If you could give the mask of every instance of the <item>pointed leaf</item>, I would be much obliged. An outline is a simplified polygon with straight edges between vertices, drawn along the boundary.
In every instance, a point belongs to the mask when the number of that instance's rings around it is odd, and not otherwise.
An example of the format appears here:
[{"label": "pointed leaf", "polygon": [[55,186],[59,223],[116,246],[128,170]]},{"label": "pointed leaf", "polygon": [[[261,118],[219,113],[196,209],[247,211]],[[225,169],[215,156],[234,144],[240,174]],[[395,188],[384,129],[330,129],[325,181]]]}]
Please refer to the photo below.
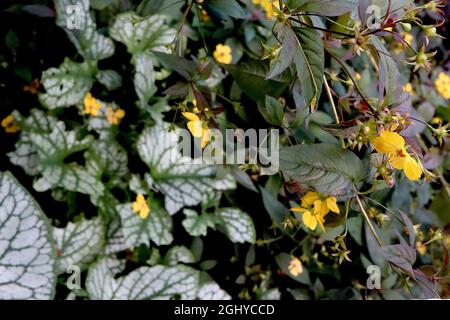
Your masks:
[{"label": "pointed leaf", "polygon": [[216,213],[222,220],[226,233],[230,240],[236,243],[242,243],[246,242],[253,243],[256,241],[256,233],[254,225],[252,220],[250,216],[246,213],[236,208],[220,208]]}]

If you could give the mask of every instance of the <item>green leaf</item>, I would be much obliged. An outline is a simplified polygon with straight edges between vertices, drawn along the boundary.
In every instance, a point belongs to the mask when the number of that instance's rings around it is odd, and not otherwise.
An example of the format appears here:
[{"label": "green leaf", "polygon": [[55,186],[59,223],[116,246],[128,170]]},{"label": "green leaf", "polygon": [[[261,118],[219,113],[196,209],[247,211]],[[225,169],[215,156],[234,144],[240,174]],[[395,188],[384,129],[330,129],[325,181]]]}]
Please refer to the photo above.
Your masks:
[{"label": "green leaf", "polygon": [[171,217],[164,209],[159,207],[156,202],[149,205],[151,212],[147,218],[143,219],[137,214],[132,211],[132,203],[119,205],[116,207],[121,219],[122,231],[128,248],[133,248],[138,247],[141,243],[150,246],[150,239],[157,245],[168,245],[173,241],[173,237],[171,233],[172,225],[172,221]]},{"label": "green leaf", "polygon": [[235,181],[230,174],[220,177],[218,175],[219,171],[217,166],[209,165],[195,164],[190,157],[182,156],[178,149],[179,134],[177,130],[168,132],[167,125],[158,125],[144,131],[139,138],[137,147],[140,157],[150,168],[150,175],[155,185],[165,196],[165,207],[171,216],[185,206],[194,206],[199,204],[202,200],[204,194],[217,190],[223,190],[234,189],[236,185]]},{"label": "green leaf", "polygon": [[168,46],[173,43],[176,35],[176,30],[168,26],[167,17],[162,15],[153,15],[143,18],[140,17],[131,12],[126,12],[128,13],[119,14],[109,32],[111,37],[115,40],[124,43],[127,47],[129,53],[134,54],[150,50],[165,52],[169,53]]},{"label": "green leaf", "polygon": [[0,299],[49,299],[53,298],[56,281],[55,272],[55,250],[53,246],[49,224],[42,210],[32,197],[9,172],[4,173],[0,172]]},{"label": "green leaf", "polygon": [[239,19],[244,17],[245,13],[238,1],[234,0],[209,0],[204,3],[205,10],[218,18],[222,20],[231,17]]},{"label": "green leaf", "polygon": [[74,222],[75,223],[69,222],[65,228],[53,228],[53,235],[57,250],[57,274],[61,274],[67,272],[67,268],[73,265],[76,265],[83,269],[90,263],[91,263],[100,252],[103,247],[105,232],[102,219],[98,217],[90,220],[84,219]]},{"label": "green leaf", "polygon": [[288,0],[286,3],[289,8],[293,9],[297,12],[305,12],[328,16],[339,16],[345,13],[353,11],[358,5],[358,0]]},{"label": "green leaf", "polygon": [[209,213],[205,213],[198,215],[196,211],[191,209],[184,209],[183,213],[184,213],[186,217],[183,221],[182,224],[187,232],[192,236],[207,236],[207,228],[209,227],[214,229],[216,224],[221,221],[214,215]]},{"label": "green leaf", "polygon": [[75,63],[67,58],[59,68],[51,68],[43,72],[41,82],[46,91],[46,92],[39,95],[40,102],[48,108],[53,109],[61,107],[66,107],[81,103],[85,95],[91,88],[93,84],[91,66],[87,63]]},{"label": "green leaf", "polygon": [[362,161],[352,152],[332,144],[313,144],[311,145],[298,145],[282,148],[280,151],[280,166],[282,172],[300,183],[301,185],[315,188],[318,192],[335,196],[353,195],[352,184],[363,181],[366,175]]},{"label": "green leaf", "polygon": [[175,296],[177,296],[184,300],[194,299],[197,295],[199,278],[199,272],[191,268],[180,265],[173,267],[168,267],[160,265],[149,267],[144,266],[137,269],[125,276],[115,279],[108,265],[107,259],[102,259],[90,268],[86,281],[86,288],[90,298],[96,300],[167,300]]},{"label": "green leaf", "polygon": [[285,207],[282,203],[278,201],[278,199],[271,194],[266,188],[260,187],[260,191],[261,193],[264,206],[274,224],[284,233],[289,233],[289,229],[283,228],[283,223],[290,215],[289,209]]},{"label": "green leaf", "polygon": [[266,120],[268,122],[273,125],[281,125],[283,124],[284,112],[282,104],[276,99],[270,96],[266,96],[265,98],[265,102],[264,107],[259,107],[260,111]]},{"label": "green leaf", "polygon": [[134,82],[135,90],[138,96],[141,105],[145,105],[148,101],[153,95],[156,91],[155,82],[155,74],[153,65],[152,58],[149,54],[143,53],[139,53],[134,57],[135,71]]},{"label": "green leaf", "polygon": [[[69,38],[76,47],[79,53],[87,60],[99,60],[107,58],[114,54],[114,46],[113,41],[97,32],[95,24],[89,12],[89,0],[55,0],[55,6],[57,13],[56,24],[65,30]],[[74,8],[74,10],[70,10],[70,8]]]},{"label": "green leaf", "polygon": [[[290,37],[295,37],[296,47],[294,61],[296,68],[297,76],[299,80],[301,89],[301,93],[305,98],[312,111],[316,109],[322,91],[324,68],[324,48],[321,35],[315,30],[307,28],[300,27],[295,29],[295,33],[295,34]],[[292,34],[293,30],[289,29]]]},{"label": "green leaf", "polygon": [[226,234],[232,242],[239,243],[249,242],[250,243],[255,243],[256,239],[256,233],[254,225],[252,220],[250,216],[246,213],[236,208],[220,208],[216,213],[218,217],[222,218],[222,223],[225,229]]},{"label": "green leaf", "polygon": [[231,75],[245,94],[254,100],[259,101],[264,101],[266,95],[278,98],[291,82],[291,78],[288,72],[283,73],[266,81],[266,77],[269,68],[267,64],[257,61],[251,60],[251,61],[234,65],[231,64],[223,66]]}]

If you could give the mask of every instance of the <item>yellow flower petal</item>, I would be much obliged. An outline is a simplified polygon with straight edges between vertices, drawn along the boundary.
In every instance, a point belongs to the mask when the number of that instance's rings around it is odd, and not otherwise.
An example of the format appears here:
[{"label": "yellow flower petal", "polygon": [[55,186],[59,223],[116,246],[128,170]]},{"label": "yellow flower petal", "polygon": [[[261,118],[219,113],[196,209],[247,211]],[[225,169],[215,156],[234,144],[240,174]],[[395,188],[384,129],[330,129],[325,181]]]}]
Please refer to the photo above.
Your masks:
[{"label": "yellow flower petal", "polygon": [[329,210],[330,210],[335,213],[339,213],[340,211],[336,201],[336,198],[334,197],[328,197],[326,200],[326,204]]},{"label": "yellow flower petal", "polygon": [[188,129],[194,137],[202,137],[203,134],[203,130],[201,121],[200,120],[198,121],[189,121],[187,124]]},{"label": "yellow flower petal", "polygon": [[301,205],[304,207],[308,207],[313,205],[315,201],[319,199],[319,196],[317,192],[309,191],[302,197],[301,201]]},{"label": "yellow flower petal", "polygon": [[182,112],[182,115],[187,119],[190,121],[200,121],[200,119],[196,114],[189,112]]},{"label": "yellow flower petal", "polygon": [[372,142],[376,151],[380,153],[384,153],[389,154],[389,153],[394,154],[399,150],[403,149],[405,142],[402,136],[397,133],[388,131],[382,131],[379,136],[375,138]]},{"label": "yellow flower petal", "polygon": [[306,210],[307,212],[307,209],[300,207],[294,207],[289,210],[291,211],[301,213],[305,212]]},{"label": "yellow flower petal", "polygon": [[326,202],[321,200],[318,200],[314,201],[314,215],[325,216],[329,211],[328,207]]},{"label": "yellow flower petal", "polygon": [[294,257],[293,256],[288,266],[288,269],[291,274],[296,277],[296,276],[300,275],[303,271],[303,267],[301,262],[298,258]]},{"label": "yellow flower petal", "polygon": [[317,225],[317,220],[311,215],[310,211],[305,211],[302,218],[303,222],[306,226],[312,230],[315,230]]},{"label": "yellow flower petal", "polygon": [[407,156],[391,156],[389,159],[389,164],[394,168],[398,170],[400,170],[404,168],[405,160]]},{"label": "yellow flower petal", "polygon": [[406,176],[409,180],[414,181],[420,179],[420,178],[422,174],[422,169],[419,163],[415,159],[410,156],[407,156],[404,163],[404,171]]}]

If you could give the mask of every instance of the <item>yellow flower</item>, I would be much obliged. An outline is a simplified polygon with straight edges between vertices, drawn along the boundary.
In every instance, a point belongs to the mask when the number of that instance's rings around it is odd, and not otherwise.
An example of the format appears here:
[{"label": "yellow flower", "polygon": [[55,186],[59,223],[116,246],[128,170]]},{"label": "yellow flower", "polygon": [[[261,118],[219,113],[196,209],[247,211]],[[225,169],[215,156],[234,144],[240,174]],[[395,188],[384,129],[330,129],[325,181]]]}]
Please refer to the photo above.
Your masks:
[{"label": "yellow flower", "polygon": [[15,120],[12,114],[10,114],[1,121],[1,125],[4,129],[6,133],[15,133],[19,131],[20,129],[20,128],[15,121]]},{"label": "yellow flower", "polygon": [[337,205],[335,197],[327,197],[313,191],[309,191],[302,197],[301,202],[301,207],[297,207],[291,208],[291,211],[296,212],[303,213],[302,218],[303,222],[306,226],[312,230],[315,230],[318,224],[322,230],[326,230],[323,225],[324,221],[324,217],[331,211],[335,213],[340,213],[339,208]]},{"label": "yellow flower", "polygon": [[414,96],[414,91],[413,87],[411,83],[408,83],[403,86],[403,90],[409,94],[410,96]]},{"label": "yellow flower", "polygon": [[277,0],[252,0],[253,4],[256,5],[260,6],[265,12],[266,16],[268,19],[272,19],[274,15],[274,7],[278,9],[279,9],[279,1]]},{"label": "yellow flower", "polygon": [[387,155],[389,164],[394,168],[399,170],[403,170],[407,178],[412,181],[420,179],[422,172],[422,168],[419,162],[414,159],[406,150],[404,138],[397,133],[389,131],[382,131],[379,136],[375,138],[372,142],[375,149],[378,153],[382,153]]},{"label": "yellow flower", "polygon": [[84,114],[88,114],[93,116],[97,116],[98,115],[98,111],[101,107],[101,103],[96,100],[91,94],[92,93],[87,93],[83,100],[84,104],[84,108],[83,112]]},{"label": "yellow flower", "polygon": [[214,57],[217,62],[224,64],[230,64],[232,60],[232,52],[231,47],[227,46],[229,45],[218,44],[213,54]]},{"label": "yellow flower", "polygon": [[450,99],[450,76],[443,72],[441,72],[438,77],[434,82],[437,93],[446,99]]},{"label": "yellow flower", "polygon": [[293,256],[288,266],[289,272],[295,277],[299,275],[303,272],[303,267],[301,262],[298,258],[294,257]]},{"label": "yellow flower", "polygon": [[125,112],[122,108],[121,110],[120,108],[114,111],[112,107],[108,107],[105,113],[105,116],[108,122],[112,125],[118,125],[123,117],[125,116]]},{"label": "yellow flower", "polygon": [[136,200],[132,205],[132,211],[139,215],[141,219],[143,219],[147,218],[150,212],[151,211],[145,198],[142,194],[138,194],[136,198]]},{"label": "yellow flower", "polygon": [[416,244],[416,248],[419,253],[421,256],[425,255],[427,251],[427,247],[420,241],[417,241]]},{"label": "yellow flower", "polygon": [[182,114],[185,118],[189,120],[187,124],[188,129],[194,137],[199,138],[201,138],[201,148],[204,148],[208,143],[210,139],[210,135],[209,130],[206,125],[203,125],[201,120],[200,119],[196,114],[189,112],[183,112]]}]

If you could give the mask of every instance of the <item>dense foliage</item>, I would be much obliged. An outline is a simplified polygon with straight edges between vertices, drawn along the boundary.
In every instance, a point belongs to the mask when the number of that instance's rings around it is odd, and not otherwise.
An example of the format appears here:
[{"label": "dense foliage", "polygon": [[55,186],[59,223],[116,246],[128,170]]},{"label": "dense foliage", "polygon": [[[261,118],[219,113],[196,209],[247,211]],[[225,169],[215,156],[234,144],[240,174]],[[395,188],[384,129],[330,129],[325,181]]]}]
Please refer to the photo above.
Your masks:
[{"label": "dense foliage", "polygon": [[[450,98],[449,46],[446,38],[448,6],[442,1],[336,0],[32,0],[15,2],[2,10],[0,57],[1,149],[0,164],[0,299],[400,299],[449,297],[450,197],[450,142],[449,138]],[[194,138],[193,151],[207,153],[217,146],[217,134],[233,128],[232,143],[246,152],[245,163],[198,163],[177,148],[185,132]],[[252,147],[245,144],[247,132],[264,132],[258,129],[271,129],[257,147],[276,144],[277,152],[271,162],[251,161]]]}]

